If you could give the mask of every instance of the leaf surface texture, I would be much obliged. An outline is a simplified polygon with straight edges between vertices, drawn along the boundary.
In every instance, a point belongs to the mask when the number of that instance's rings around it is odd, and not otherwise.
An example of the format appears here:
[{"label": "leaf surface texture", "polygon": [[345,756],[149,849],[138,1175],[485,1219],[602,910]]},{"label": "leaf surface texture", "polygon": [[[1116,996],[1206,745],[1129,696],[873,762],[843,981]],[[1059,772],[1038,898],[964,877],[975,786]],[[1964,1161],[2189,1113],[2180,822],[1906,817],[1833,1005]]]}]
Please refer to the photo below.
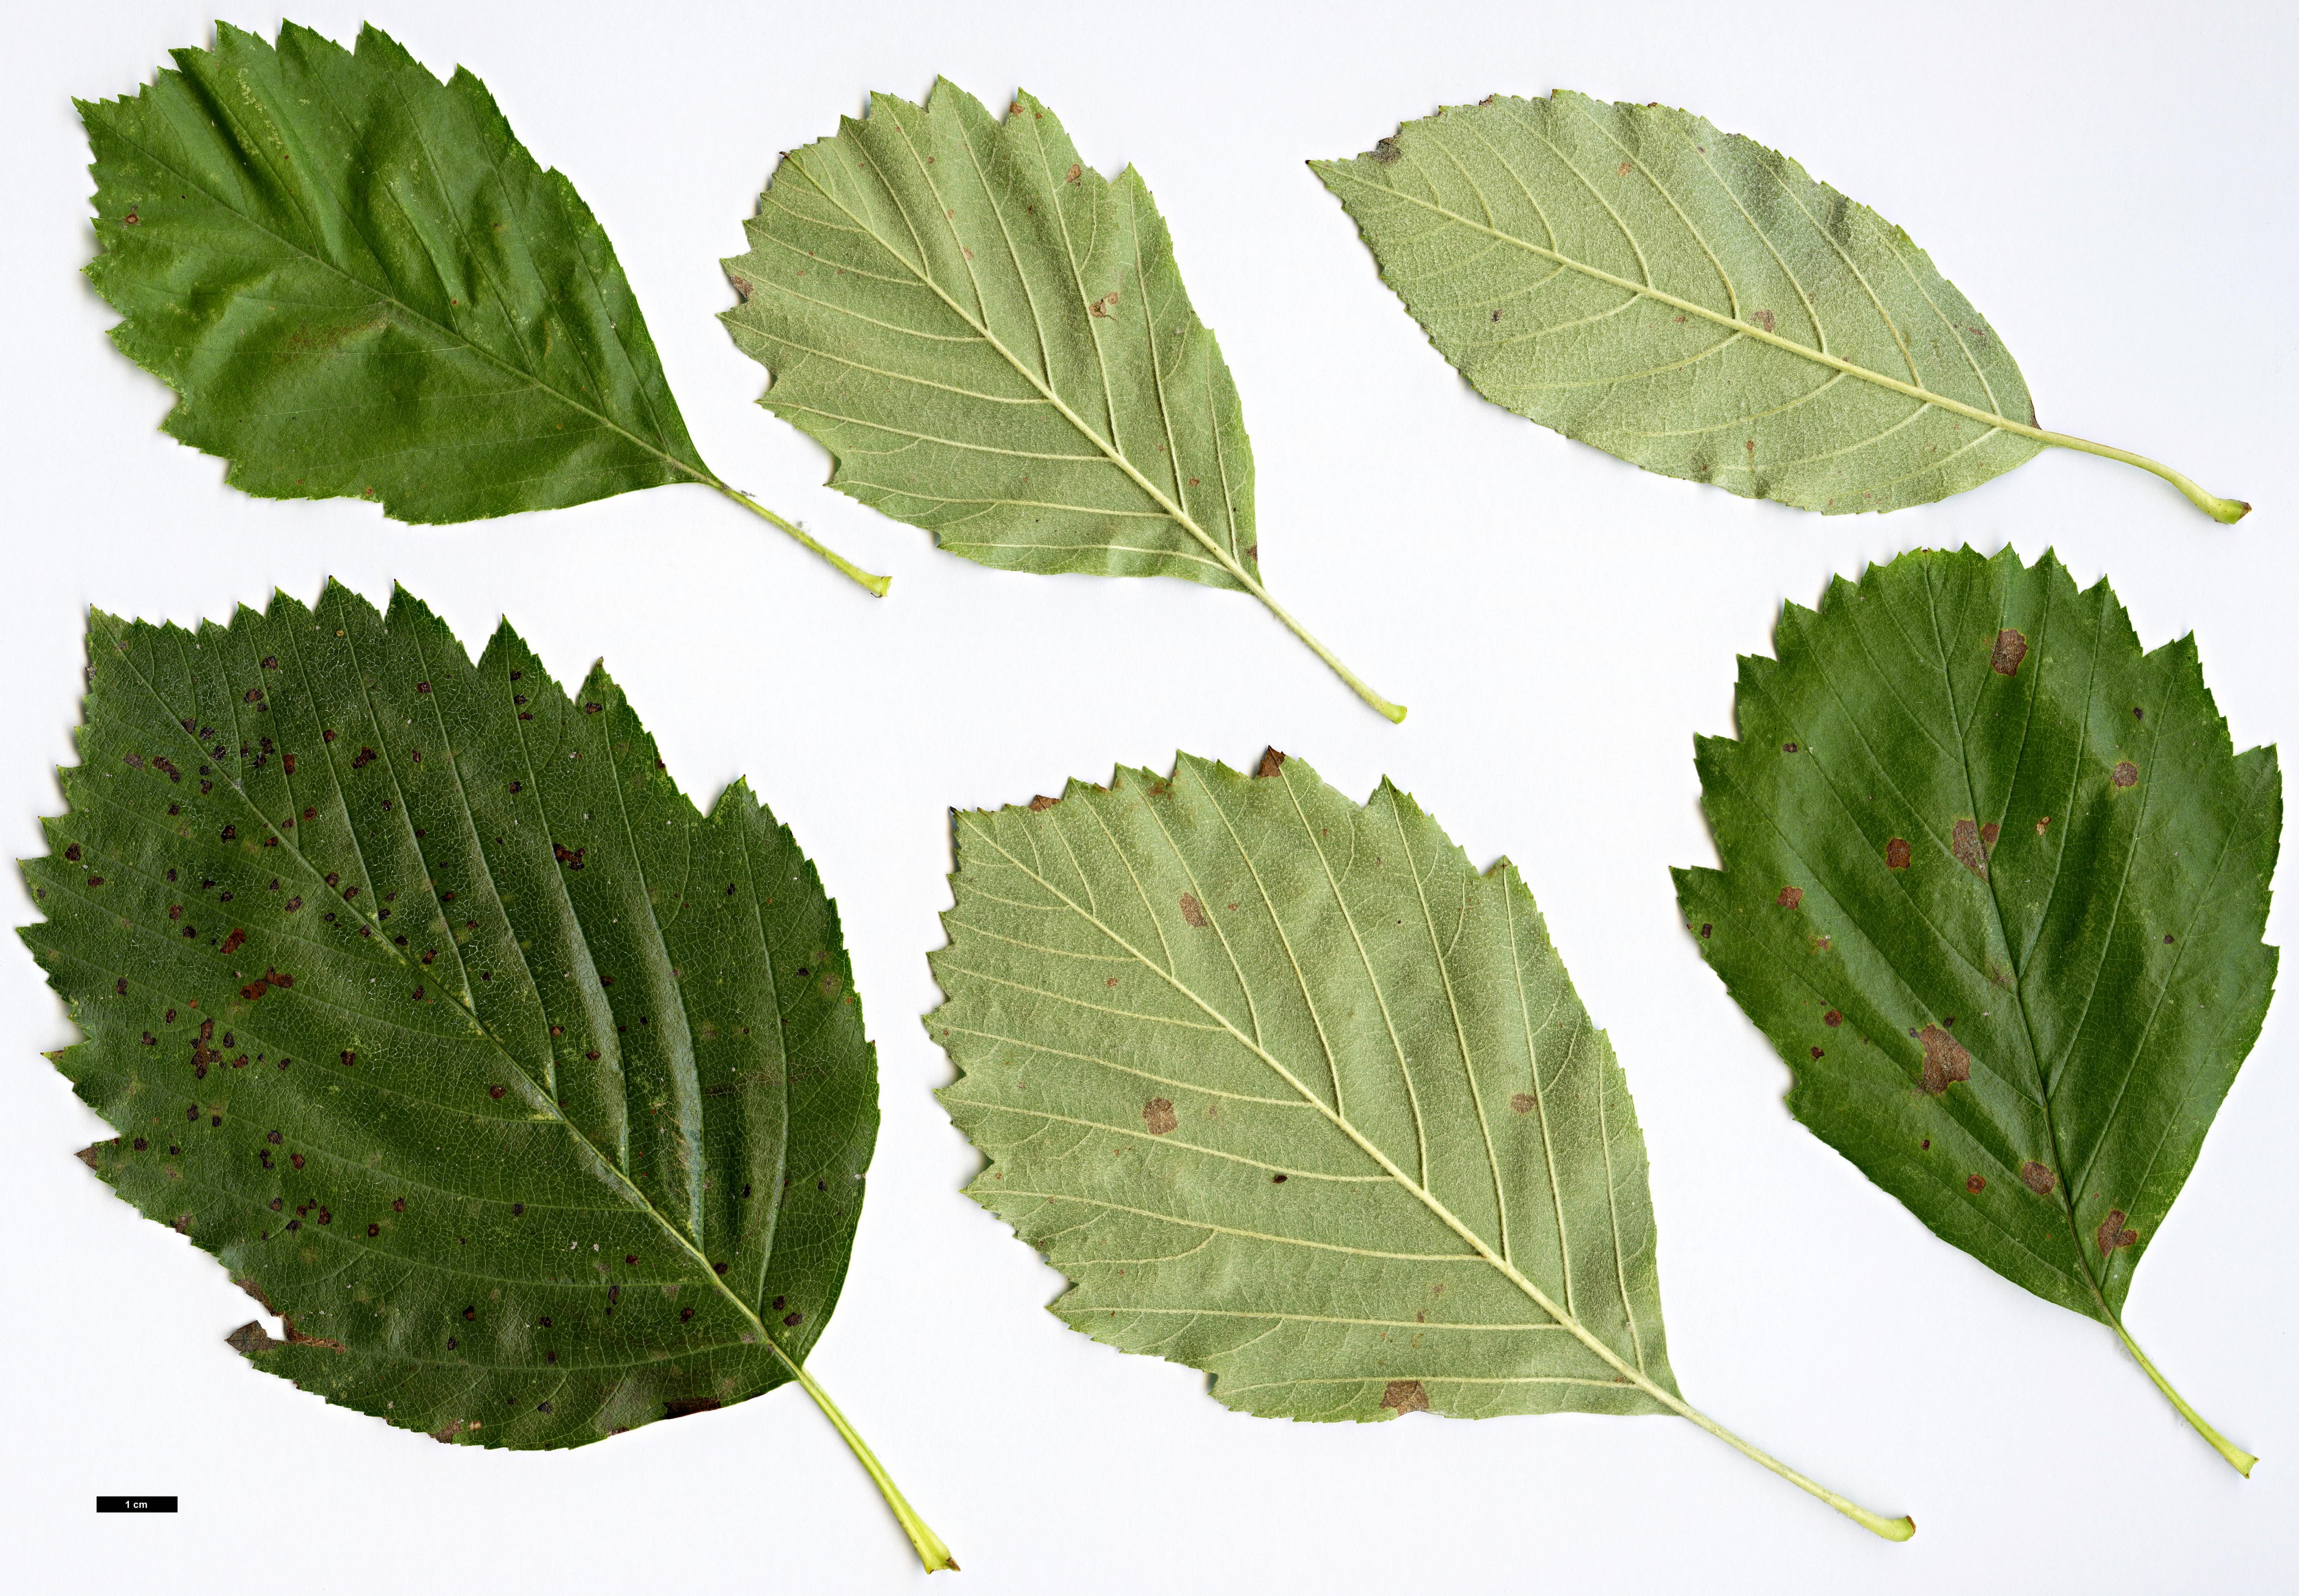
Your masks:
[{"label": "leaf surface texture", "polygon": [[87,717],[47,856],[24,867],[43,918],[23,934],[87,1038],[55,1057],[80,1096],[120,1132],[83,1156],[131,1204],[186,1234],[290,1326],[284,1342],[252,1325],[234,1341],[255,1364],[332,1401],[451,1441],[518,1447],[564,1446],[756,1395],[793,1377],[839,1297],[876,1125],[876,1079],[833,905],[788,832],[737,782],[706,816],[676,790],[633,710],[602,668],[570,699],[506,624],[474,664],[430,611],[402,591],[386,616],[332,583],[314,610],[288,599],[195,632],[92,616]]},{"label": "leaf surface texture", "polygon": [[95,154],[97,255],[87,276],[124,319],[112,332],[118,347],[180,395],[162,426],[181,441],[228,460],[228,481],[260,497],[371,499],[401,521],[441,524],[570,505],[678,481],[710,485],[785,531],[876,593],[885,587],[717,477],[694,450],[631,288],[603,230],[565,176],[541,167],[518,140],[479,79],[461,69],[444,85],[384,32],[365,27],[353,52],[291,22],[276,45],[220,23],[213,51],[186,49],[137,96],[79,105]]},{"label": "leaf surface texture", "polygon": [[741,303],[723,316],[737,344],[773,376],[761,404],[822,442],[834,456],[833,485],[890,516],[932,531],[943,549],[988,566],[1027,572],[1176,577],[1255,594],[1382,713],[1403,714],[1365,687],[1268,597],[1259,582],[1251,454],[1237,391],[1212,333],[1199,322],[1183,285],[1166,226],[1132,167],[1107,180],[1084,161],[1055,116],[1033,96],[1017,92],[1000,122],[975,97],[941,79],[923,105],[876,94],[867,117],[784,156],[746,228],[749,252],[724,262]]},{"label": "leaf surface texture", "polygon": [[1563,1410],[1643,1414],[1670,1410],[1565,1324],[1671,1394],[1644,1151],[1623,1074],[1574,993],[1526,887],[1506,860],[1481,875],[1409,798],[1386,783],[1363,806],[1327,788],[1302,761],[1271,755],[1257,779],[1184,755],[1171,779],[1121,769],[1106,790],[1073,782],[1061,801],[959,815],[949,945],[933,962],[948,1000],[927,1022],[962,1072],[943,1100],[991,1162],[968,1189],[1072,1278],[1054,1312],[1095,1339],[1213,1371],[1215,1396],[1242,1411],[1315,1419],[1381,1419],[1423,1409],[1464,1417]]},{"label": "leaf surface texture", "polygon": [[1672,107],[1606,103],[1562,90],[1543,100],[1498,95],[1408,123],[1354,160],[1311,163],[1358,226],[1390,284],[1441,352],[1487,400],[1650,470],[1825,513],[1888,510],[1936,500],[1988,481],[2054,443],[2112,457],[2162,475],[2216,518],[2236,520],[2249,506],[2217,499],[2155,461],[2038,428],[2025,380],[1995,330],[1904,231],[1764,146]]},{"label": "leaf surface texture", "polygon": [[2236,753],[2187,637],[2145,654],[2104,581],[2082,592],[2050,555],[2029,568],[2008,549],[1997,555],[1916,551],[1830,588],[1817,612],[1787,605],[1777,633],[1778,659],[1743,658],[1736,697],[1739,740],[1701,739],[1697,761],[1722,867],[1676,872],[1682,909],[1702,953],[1794,1071],[1790,1110],[1943,1237],[2038,1295],[2118,1327],[2133,1274],[2195,1162],[2206,1131],[2262,1024],[2278,960],[2262,939],[2281,823],[2280,771],[2272,748]]}]

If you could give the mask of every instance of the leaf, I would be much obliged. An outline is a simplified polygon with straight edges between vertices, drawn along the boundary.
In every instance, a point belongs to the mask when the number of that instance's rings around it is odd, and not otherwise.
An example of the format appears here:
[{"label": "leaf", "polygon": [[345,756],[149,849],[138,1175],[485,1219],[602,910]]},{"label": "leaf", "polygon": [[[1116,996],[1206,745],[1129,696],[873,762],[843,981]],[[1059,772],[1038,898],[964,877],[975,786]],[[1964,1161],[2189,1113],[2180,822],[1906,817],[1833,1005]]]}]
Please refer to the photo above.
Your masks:
[{"label": "leaf", "polygon": [[1779,661],[1743,657],[1735,703],[1741,740],[1700,739],[1697,763],[1723,869],[1676,871],[1681,906],[1703,955],[1795,1071],[1789,1109],[1944,1238],[2036,1294],[2108,1324],[2189,1420],[2242,1472],[2253,1460],[2204,1424],[2143,1356],[2121,1323],[2130,1278],[2194,1165],[2207,1128],[2261,1029],[2278,959],[2262,941],[2281,821],[2279,772],[2272,748],[2235,754],[2187,637],[2145,654],[2104,580],[2082,593],[2050,554],[2030,569],[2008,548],[1994,557],[1919,550],[1830,586],[1817,613],[1787,605],[1778,632]]},{"label": "leaf", "polygon": [[[602,666],[569,699],[506,623],[474,666],[436,616],[402,591],[386,616],[332,583],[313,611],[286,597],[195,633],[91,615],[87,717],[46,856],[24,866],[43,919],[22,934],[87,1038],[54,1056],[81,1097],[120,1133],[82,1155],[123,1198],[210,1252],[286,1327],[283,1342],[251,1324],[232,1341],[257,1366],[336,1402],[450,1442],[519,1448],[569,1447],[801,1382],[880,1472],[801,1366],[838,1302],[876,1129],[876,1074],[834,909],[798,845],[738,781],[705,817],[673,785],[637,717]],[[880,1475],[890,1499],[927,1555],[931,1537]]]},{"label": "leaf", "polygon": [[1087,166],[1050,111],[1017,92],[1002,123],[954,84],[939,79],[924,106],[877,94],[867,119],[784,156],[746,228],[750,252],[724,262],[741,302],[723,316],[742,351],[769,368],[773,384],[760,403],[821,442],[834,456],[832,485],[892,517],[932,531],[943,549],[988,566],[1027,572],[1174,576],[1251,593],[1392,722],[1406,713],[1367,688],[1270,598],[1259,578],[1251,453],[1234,385],[1212,334],[1196,318],[1149,189],[1132,167],[1108,181]]},{"label": "leaf", "polygon": [[1572,988],[1530,894],[1506,859],[1481,875],[1411,798],[1386,782],[1360,806],[1274,748],[1251,777],[1183,755],[1171,780],[1121,768],[1106,790],[1073,781],[1061,799],[959,815],[949,945],[932,959],[947,1000],[926,1022],[961,1072],[942,1098],[990,1163],[967,1189],[1072,1279],[1054,1313],[1094,1339],[1211,1371],[1216,1398],[1243,1412],[1309,1419],[1383,1419],[1422,1410],[1463,1418],[1549,1411],[1683,1415],[1888,1538],[1905,1539],[1913,1524],[1870,1514],[1739,1441],[1683,1402],[1665,1354],[1643,1145],[1623,1076]]},{"label": "leaf", "polygon": [[603,231],[564,175],[542,169],[518,141],[481,81],[461,69],[444,86],[384,32],[364,27],[353,54],[295,23],[283,24],[277,46],[220,22],[213,52],[186,48],[135,98],[78,104],[93,145],[98,254],[86,269],[100,294],[126,318],[112,333],[119,348],[181,395],[162,426],[178,439],[229,461],[227,480],[259,497],[370,499],[400,521],[443,524],[576,504],[669,483],[700,483],[743,503],[878,593],[885,587],[718,479],[691,442],[635,299]]},{"label": "leaf", "polygon": [[1902,229],[1823,184],[1785,156],[1678,109],[1601,102],[1562,90],[1544,100],[1497,96],[1409,123],[1355,160],[1310,163],[1357,224],[1389,282],[1443,355],[1491,401],[1647,469],[1826,513],[1888,510],[1938,500],[1989,480],[2053,444],[2118,459],[2161,475],[2219,522],[2237,521],[2250,506],[2213,497],[2182,475],[2136,454],[2038,427],[2024,380],[1994,330]]}]

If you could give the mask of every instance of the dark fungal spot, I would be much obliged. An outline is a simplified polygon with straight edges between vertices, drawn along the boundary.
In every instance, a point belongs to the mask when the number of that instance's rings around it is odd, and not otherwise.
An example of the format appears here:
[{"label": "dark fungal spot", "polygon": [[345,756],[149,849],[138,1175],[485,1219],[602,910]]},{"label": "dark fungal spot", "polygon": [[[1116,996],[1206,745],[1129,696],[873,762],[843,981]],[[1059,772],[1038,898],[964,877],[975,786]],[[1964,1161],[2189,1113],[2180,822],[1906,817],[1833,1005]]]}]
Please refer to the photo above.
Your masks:
[{"label": "dark fungal spot", "polygon": [[1904,870],[1908,868],[1912,858],[1911,846],[1906,839],[1896,837],[1888,839],[1886,849],[1886,861],[1888,870]]},{"label": "dark fungal spot", "polygon": [[476,1318],[476,1310],[474,1306],[467,1306],[462,1311],[462,1318],[467,1321],[474,1321]]},{"label": "dark fungal spot", "polygon": [[2019,1171],[2021,1181],[2038,1195],[2049,1195],[2055,1188],[2057,1178],[2054,1171],[2039,1162],[2030,1160],[2022,1163]]},{"label": "dark fungal spot", "polygon": [[681,1308],[679,1315],[680,1322],[684,1323],[691,1319],[693,1316],[695,1311],[693,1307]]},{"label": "dark fungal spot", "polygon": [[1272,1184],[1282,1184],[1286,1182],[1288,1176],[1283,1173],[1276,1173],[1272,1176]]},{"label": "dark fungal spot", "polygon": [[1513,1095],[1509,1100],[1509,1105],[1513,1112],[1521,1114],[1531,1112],[1538,1106],[1538,1099],[1531,1094],[1520,1092]]},{"label": "dark fungal spot", "polygon": [[1823,1015],[1823,1022],[1831,1028],[1841,1027],[1842,1016],[1838,1010],[1830,1009]]},{"label": "dark fungal spot", "polygon": [[511,1206],[510,1211],[514,1217],[523,1216],[525,1210],[523,1203],[515,1202]]},{"label": "dark fungal spot", "polygon": [[2004,629],[1996,633],[1991,660],[1991,668],[1996,674],[2008,677],[2014,675],[2028,652],[2028,641],[2021,633],[2014,630]]},{"label": "dark fungal spot", "polygon": [[1783,886],[1775,901],[1777,906],[1793,910],[1800,907],[1803,892],[1797,886]]},{"label": "dark fungal spot", "polygon": [[546,1401],[537,1404],[537,1411],[544,1414],[549,1414],[553,1411],[552,1405],[550,1402]]},{"label": "dark fungal spot", "polygon": [[1699,930],[1699,935],[1705,939],[1710,939],[1713,934],[1713,923],[1703,922]]},{"label": "dark fungal spot", "polygon": [[367,1228],[367,1235],[370,1237],[379,1236],[379,1224],[370,1223]]},{"label": "dark fungal spot", "polygon": [[1185,922],[1193,928],[1203,929],[1208,927],[1210,922],[1197,897],[1192,894],[1185,892],[1180,896],[1180,909]]},{"label": "dark fungal spot", "polygon": [[1985,878],[1988,873],[1988,857],[1979,826],[1973,819],[1964,818],[1954,822],[1951,837],[1951,851],[1959,863],[1974,874]]},{"label": "dark fungal spot", "polygon": [[2112,785],[2119,789],[2127,789],[2135,785],[2139,778],[2138,767],[2131,762],[2127,760],[2117,763],[2111,773]]},{"label": "dark fungal spot", "polygon": [[802,1312],[793,1311],[785,1315],[782,1322],[788,1327],[795,1327],[803,1321],[804,1316]]},{"label": "dark fungal spot", "polygon": [[1984,1190],[1987,1185],[1986,1179],[1977,1172],[1967,1177],[1965,1187],[1968,1193],[1977,1195]]},{"label": "dark fungal spot", "polygon": [[1141,1116],[1151,1135],[1163,1136],[1170,1133],[1177,1128],[1178,1119],[1173,1103],[1168,1099],[1161,1096],[1150,1098],[1143,1106]]},{"label": "dark fungal spot", "polygon": [[82,850],[79,843],[71,843],[65,848],[63,856],[69,862],[79,863],[82,856]]}]

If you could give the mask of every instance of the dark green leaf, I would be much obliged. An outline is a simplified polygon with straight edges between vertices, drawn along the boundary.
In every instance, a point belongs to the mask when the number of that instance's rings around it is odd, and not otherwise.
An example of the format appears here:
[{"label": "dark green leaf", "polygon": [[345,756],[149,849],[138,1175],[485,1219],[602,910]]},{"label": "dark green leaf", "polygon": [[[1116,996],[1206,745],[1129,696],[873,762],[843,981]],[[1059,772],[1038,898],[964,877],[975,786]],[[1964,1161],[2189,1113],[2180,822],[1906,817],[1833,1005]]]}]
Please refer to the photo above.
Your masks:
[{"label": "dark green leaf", "polygon": [[287,598],[195,633],[91,616],[87,722],[46,856],[25,866],[42,919],[23,934],[87,1038],[56,1056],[79,1094],[120,1133],[84,1156],[127,1200],[210,1252],[287,1327],[284,1342],[252,1325],[234,1340],[254,1364],[336,1402],[449,1441],[513,1447],[564,1447],[757,1395],[796,1377],[839,1299],[876,1126],[876,1075],[834,906],[792,838],[738,781],[705,817],[674,786],[635,713],[601,667],[570,700],[506,624],[475,665],[427,608],[401,591],[386,617],[333,583],[313,611]]},{"label": "dark green leaf", "polygon": [[[2262,1024],[2278,958],[2262,941],[2283,811],[2274,749],[2235,753],[2187,637],[2145,654],[2104,581],[2082,592],[2049,554],[2030,569],[2008,548],[1996,555],[1916,551],[1830,589],[1818,612],[1786,606],[1778,632],[1779,659],[1743,658],[1736,701],[1740,740],[1701,739],[1698,770],[1723,869],[1677,871],[1681,906],[1703,955],[1795,1071],[1790,1110],[1941,1236],[2029,1290],[2117,1328],[2132,1275],[2195,1163],[2206,1130]],[[2251,1459],[2213,1433],[2155,1376],[2189,1418],[2246,1473]]]},{"label": "dark green leaf", "polygon": [[461,70],[444,86],[386,34],[366,27],[353,53],[290,22],[275,47],[221,23],[213,52],[185,49],[136,97],[80,105],[95,158],[98,255],[87,270],[99,292],[126,318],[112,332],[119,347],[181,395],[163,425],[177,438],[230,461],[228,480],[248,492],[273,498],[365,497],[403,521],[439,524],[570,505],[672,482],[701,483],[740,500],[702,461],[688,435],[636,302],[605,234],[565,176],[537,166],[477,78]]}]

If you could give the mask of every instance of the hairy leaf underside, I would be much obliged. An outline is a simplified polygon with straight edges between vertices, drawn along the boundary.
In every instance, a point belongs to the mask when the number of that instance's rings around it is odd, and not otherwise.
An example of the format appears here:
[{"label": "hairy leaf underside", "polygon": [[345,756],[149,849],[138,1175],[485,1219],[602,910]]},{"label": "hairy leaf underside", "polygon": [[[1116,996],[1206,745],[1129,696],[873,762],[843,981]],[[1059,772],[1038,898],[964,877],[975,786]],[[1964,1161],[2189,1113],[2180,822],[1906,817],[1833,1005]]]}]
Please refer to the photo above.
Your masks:
[{"label": "hairy leaf underside", "polygon": [[1251,458],[1235,386],[1213,336],[1190,307],[1166,226],[1133,169],[1107,180],[1085,163],[1053,114],[1028,94],[1017,94],[1002,123],[972,95],[941,79],[923,105],[874,95],[868,117],[784,156],[747,227],[749,252],[724,262],[741,302],[723,316],[739,346],[773,374],[763,405],[825,444],[835,460],[833,485],[890,516],[932,531],[943,549],[986,565],[1027,572],[1174,576],[1240,590],[1257,575]]},{"label": "hairy leaf underside", "polygon": [[1678,109],[1601,102],[1562,90],[1544,100],[1498,96],[1408,123],[1355,160],[1311,163],[1354,219],[1392,287],[1441,353],[1490,401],[1648,469],[1827,513],[1887,510],[1942,499],[2017,467],[2044,447],[1983,418],[2034,426],[2034,409],[2019,368],[1987,322],[1902,229],[1809,176],[1794,161]]},{"label": "hairy leaf underside", "polygon": [[1644,1150],[1623,1075],[1574,993],[1527,888],[1506,860],[1481,874],[1408,797],[1386,783],[1361,806],[1274,750],[1255,778],[1183,755],[1171,778],[1121,768],[1106,789],[1072,781],[1062,799],[959,815],[950,943],[932,962],[948,1000],[926,1022],[961,1071],[942,1099],[990,1162],[968,1190],[1072,1279],[1052,1311],[1097,1340],[1212,1371],[1216,1398],[1244,1412],[1315,1419],[1380,1419],[1422,1409],[1463,1417],[1562,1410],[1664,1412],[1623,1368],[1673,1394],[1661,1318]]}]

